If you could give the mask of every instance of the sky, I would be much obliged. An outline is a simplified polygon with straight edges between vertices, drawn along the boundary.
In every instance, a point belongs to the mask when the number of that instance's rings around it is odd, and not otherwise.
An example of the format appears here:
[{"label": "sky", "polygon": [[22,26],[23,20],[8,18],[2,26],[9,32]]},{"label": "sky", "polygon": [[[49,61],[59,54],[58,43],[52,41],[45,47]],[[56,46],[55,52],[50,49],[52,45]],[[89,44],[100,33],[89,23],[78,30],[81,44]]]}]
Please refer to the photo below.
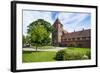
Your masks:
[{"label": "sky", "polygon": [[91,13],[86,13],[80,12],[82,13],[76,12],[67,12],[53,11],[39,11],[27,10],[23,10],[23,34],[26,35],[27,33],[27,28],[28,30],[27,26],[34,21],[36,21],[38,19],[43,19],[49,22],[50,24],[51,22],[51,25],[54,23],[57,18],[59,18],[60,21],[63,25],[64,30],[69,31],[67,32],[79,31],[83,29],[83,28],[86,29],[90,29],[91,27]]}]

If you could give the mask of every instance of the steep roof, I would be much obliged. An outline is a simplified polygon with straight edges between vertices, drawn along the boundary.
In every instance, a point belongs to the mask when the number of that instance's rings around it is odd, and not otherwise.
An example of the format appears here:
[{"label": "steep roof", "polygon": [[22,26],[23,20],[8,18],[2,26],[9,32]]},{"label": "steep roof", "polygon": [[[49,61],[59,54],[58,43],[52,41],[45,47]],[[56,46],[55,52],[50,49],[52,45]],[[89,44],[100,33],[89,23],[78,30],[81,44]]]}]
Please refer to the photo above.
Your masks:
[{"label": "steep roof", "polygon": [[68,33],[65,34],[61,37],[68,38],[72,38],[85,37],[90,37],[91,33],[91,30],[89,29],[85,30],[79,31]]},{"label": "steep roof", "polygon": [[54,23],[53,25],[57,24],[61,24],[63,26],[59,19],[60,18],[57,18]]}]

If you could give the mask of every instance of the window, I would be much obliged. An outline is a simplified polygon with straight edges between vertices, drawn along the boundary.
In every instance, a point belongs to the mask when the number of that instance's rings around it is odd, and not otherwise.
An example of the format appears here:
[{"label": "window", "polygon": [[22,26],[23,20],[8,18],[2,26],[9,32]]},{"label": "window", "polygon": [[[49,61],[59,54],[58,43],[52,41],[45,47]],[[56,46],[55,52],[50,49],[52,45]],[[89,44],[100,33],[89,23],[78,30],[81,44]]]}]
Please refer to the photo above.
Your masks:
[{"label": "window", "polygon": [[68,40],[70,41],[72,39],[69,38]]},{"label": "window", "polygon": [[86,40],[89,40],[91,38],[87,37],[86,36]]},{"label": "window", "polygon": [[77,40],[80,40],[80,38],[77,38]]},{"label": "window", "polygon": [[76,38],[72,38],[73,42],[75,39]]},{"label": "window", "polygon": [[86,37],[82,37],[82,40],[86,40]]}]

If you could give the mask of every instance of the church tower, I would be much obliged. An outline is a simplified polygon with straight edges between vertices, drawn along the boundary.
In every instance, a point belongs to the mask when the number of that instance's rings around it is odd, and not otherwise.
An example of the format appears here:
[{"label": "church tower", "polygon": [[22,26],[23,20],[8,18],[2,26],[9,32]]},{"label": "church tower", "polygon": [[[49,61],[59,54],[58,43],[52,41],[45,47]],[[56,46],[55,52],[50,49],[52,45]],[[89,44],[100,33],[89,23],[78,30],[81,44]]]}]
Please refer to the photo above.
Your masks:
[{"label": "church tower", "polygon": [[61,43],[61,39],[63,28],[63,26],[58,18],[57,18],[54,23],[53,26],[55,30],[52,34],[52,44],[55,46],[59,46]]}]

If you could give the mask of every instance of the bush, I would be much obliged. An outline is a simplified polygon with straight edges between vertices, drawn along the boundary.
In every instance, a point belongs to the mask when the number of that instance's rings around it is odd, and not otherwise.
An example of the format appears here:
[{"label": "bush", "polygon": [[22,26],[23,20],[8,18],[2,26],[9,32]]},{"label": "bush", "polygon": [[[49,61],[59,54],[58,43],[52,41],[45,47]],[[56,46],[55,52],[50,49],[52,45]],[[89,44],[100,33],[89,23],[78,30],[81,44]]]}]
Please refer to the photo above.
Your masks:
[{"label": "bush", "polygon": [[77,50],[77,51],[72,49],[69,49],[65,50],[61,50],[56,53],[55,59],[59,61],[66,60],[81,60],[90,59],[91,58],[91,54],[90,50],[85,53],[83,53]]},{"label": "bush", "polygon": [[56,55],[55,59],[60,61],[63,60],[64,60],[64,55],[65,57],[66,51],[65,50],[61,50],[57,52]]},{"label": "bush", "polygon": [[91,51],[90,50],[86,52],[86,54],[88,57],[88,59],[91,59]]},{"label": "bush", "polygon": [[81,58],[84,59],[88,59],[88,57],[89,56],[85,55]]},{"label": "bush", "polygon": [[55,59],[59,61],[66,60],[79,60],[84,59],[82,57],[84,56],[80,53],[73,52],[68,50],[67,51],[63,50],[61,50],[57,52],[56,55]]},{"label": "bush", "polygon": [[70,51],[66,51],[65,58],[65,60],[81,60],[83,55],[82,54],[77,52],[77,53]]}]

